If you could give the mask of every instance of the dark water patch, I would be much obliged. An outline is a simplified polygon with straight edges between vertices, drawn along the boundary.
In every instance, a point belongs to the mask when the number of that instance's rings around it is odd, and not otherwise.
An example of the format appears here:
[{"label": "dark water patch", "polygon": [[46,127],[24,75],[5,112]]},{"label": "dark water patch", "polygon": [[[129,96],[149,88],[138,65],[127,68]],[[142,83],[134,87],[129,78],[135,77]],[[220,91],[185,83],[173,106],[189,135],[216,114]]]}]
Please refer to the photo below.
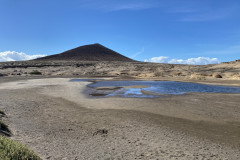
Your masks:
[{"label": "dark water patch", "polygon": [[98,90],[118,90],[124,87],[104,87],[102,88],[95,88]]},{"label": "dark water patch", "polygon": [[91,82],[100,81],[104,79],[72,79],[71,82]]},{"label": "dark water patch", "polygon": [[96,97],[100,96],[100,97],[109,95],[107,94],[96,93],[92,93],[88,95],[90,95]]}]

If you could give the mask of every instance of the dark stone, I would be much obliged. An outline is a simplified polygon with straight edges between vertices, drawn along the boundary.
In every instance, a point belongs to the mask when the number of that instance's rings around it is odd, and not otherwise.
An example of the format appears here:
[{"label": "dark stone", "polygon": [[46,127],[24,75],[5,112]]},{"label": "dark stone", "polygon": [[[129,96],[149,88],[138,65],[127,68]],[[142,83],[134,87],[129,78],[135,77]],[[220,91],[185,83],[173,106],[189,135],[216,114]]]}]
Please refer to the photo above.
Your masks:
[{"label": "dark stone", "polygon": [[108,130],[104,129],[100,129],[98,130],[92,134],[94,135],[92,136],[99,135],[107,135],[108,134]]},{"label": "dark stone", "polygon": [[216,74],[218,75],[215,75],[215,78],[223,78],[220,74]]}]

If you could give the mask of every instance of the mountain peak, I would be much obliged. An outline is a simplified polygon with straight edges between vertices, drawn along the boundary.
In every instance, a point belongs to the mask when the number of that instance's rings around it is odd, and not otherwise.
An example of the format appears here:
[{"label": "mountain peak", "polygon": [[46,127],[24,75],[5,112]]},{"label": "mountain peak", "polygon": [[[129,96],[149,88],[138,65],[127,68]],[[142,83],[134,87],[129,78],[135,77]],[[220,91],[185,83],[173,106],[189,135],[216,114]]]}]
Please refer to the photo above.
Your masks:
[{"label": "mountain peak", "polygon": [[100,46],[104,46],[99,43],[93,43],[95,44],[91,44],[93,45]]}]

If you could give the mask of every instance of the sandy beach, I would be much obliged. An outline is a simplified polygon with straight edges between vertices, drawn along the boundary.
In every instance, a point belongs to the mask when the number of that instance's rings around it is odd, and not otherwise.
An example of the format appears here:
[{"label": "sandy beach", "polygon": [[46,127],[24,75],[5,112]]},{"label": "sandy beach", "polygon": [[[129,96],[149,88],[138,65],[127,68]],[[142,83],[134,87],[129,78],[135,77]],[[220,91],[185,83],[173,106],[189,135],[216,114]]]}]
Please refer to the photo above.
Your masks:
[{"label": "sandy beach", "polygon": [[86,86],[89,82],[70,82],[71,78],[63,78],[21,79],[14,81],[8,78],[2,78],[0,85],[0,109],[5,111],[8,115],[5,119],[13,133],[12,138],[26,144],[44,159],[185,159],[231,159],[236,160],[240,158],[240,94],[229,94],[191,93],[183,95],[155,98],[153,99],[109,97],[110,98],[92,97],[92,98],[85,94]]}]

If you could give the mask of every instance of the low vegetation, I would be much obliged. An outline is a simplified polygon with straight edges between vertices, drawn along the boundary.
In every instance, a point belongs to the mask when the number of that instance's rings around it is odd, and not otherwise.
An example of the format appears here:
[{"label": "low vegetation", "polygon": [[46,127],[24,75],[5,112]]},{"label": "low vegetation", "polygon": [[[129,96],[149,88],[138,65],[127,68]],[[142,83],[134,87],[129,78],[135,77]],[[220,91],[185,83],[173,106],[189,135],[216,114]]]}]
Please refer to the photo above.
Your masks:
[{"label": "low vegetation", "polygon": [[0,160],[40,160],[40,156],[39,158],[32,150],[30,150],[24,145],[16,141],[14,141],[4,136],[9,136],[11,132],[10,131],[8,127],[1,119],[5,114],[3,111],[0,111]]},{"label": "low vegetation", "polygon": [[30,150],[24,145],[16,141],[14,141],[8,138],[1,136],[0,137],[0,159],[3,160],[40,160],[40,156],[39,158],[32,150]]},{"label": "low vegetation", "polygon": [[37,70],[33,70],[33,71],[29,73],[32,75],[42,75],[42,73],[41,72]]}]

